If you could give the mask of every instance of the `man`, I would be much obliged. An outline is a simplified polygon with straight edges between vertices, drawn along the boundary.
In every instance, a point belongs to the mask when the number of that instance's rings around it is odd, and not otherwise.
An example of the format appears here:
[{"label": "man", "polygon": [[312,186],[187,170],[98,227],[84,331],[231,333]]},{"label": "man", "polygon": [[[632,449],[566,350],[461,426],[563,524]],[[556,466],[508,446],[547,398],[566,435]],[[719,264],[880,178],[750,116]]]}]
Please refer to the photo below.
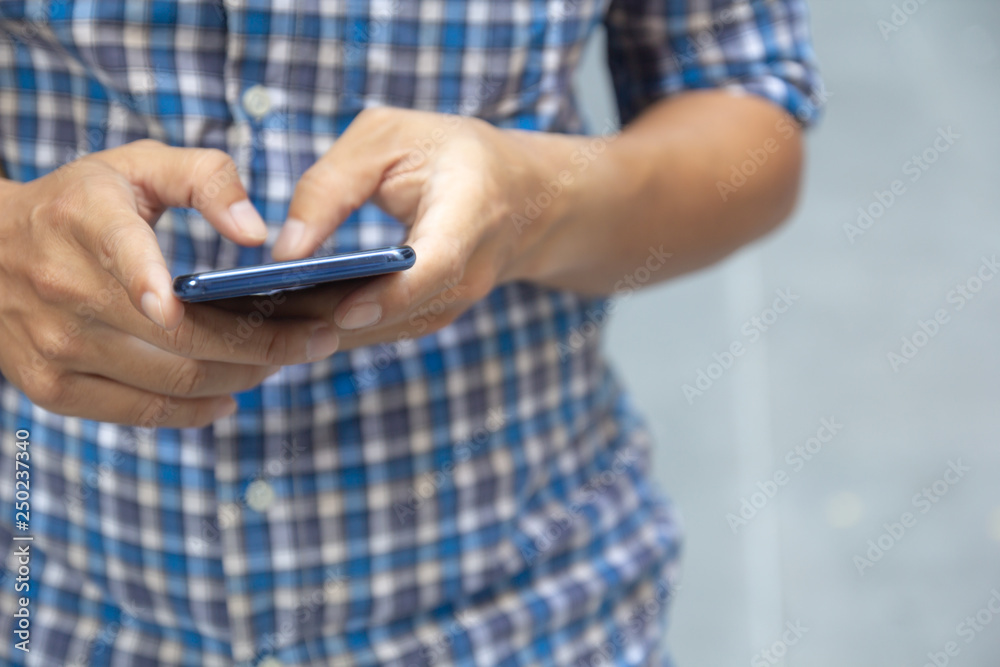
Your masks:
[{"label": "man", "polygon": [[[452,0],[345,2],[80,2],[0,2],[0,191],[0,387],[2,431],[0,544],[11,545],[0,609],[8,619],[28,608],[30,636],[2,633],[2,661],[30,665],[653,665],[666,663],[659,642],[678,549],[677,520],[647,479],[647,432],[602,358],[598,328],[612,308],[604,299],[705,266],[778,224],[794,206],[801,168],[800,126],[814,119],[818,89],[802,0],[547,2]],[[405,242],[416,250],[417,265],[403,273],[299,294],[185,306],[171,295],[171,275]],[[603,19],[623,129],[620,135],[585,137],[570,86],[582,47]],[[30,522],[15,525],[15,475],[30,466]],[[16,589],[23,540],[32,535],[26,587]]]}]

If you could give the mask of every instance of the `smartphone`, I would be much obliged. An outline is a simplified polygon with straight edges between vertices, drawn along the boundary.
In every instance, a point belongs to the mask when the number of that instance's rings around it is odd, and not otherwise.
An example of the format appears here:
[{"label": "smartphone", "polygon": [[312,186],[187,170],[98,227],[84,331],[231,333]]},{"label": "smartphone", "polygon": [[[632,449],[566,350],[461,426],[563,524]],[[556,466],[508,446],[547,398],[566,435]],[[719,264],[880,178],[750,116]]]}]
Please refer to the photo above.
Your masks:
[{"label": "smartphone", "polygon": [[283,291],[301,289],[340,280],[370,277],[404,270],[413,266],[416,258],[414,250],[408,246],[398,246],[285,262],[183,275],[174,279],[173,288],[175,295],[185,302],[200,302],[237,297],[272,294]]}]

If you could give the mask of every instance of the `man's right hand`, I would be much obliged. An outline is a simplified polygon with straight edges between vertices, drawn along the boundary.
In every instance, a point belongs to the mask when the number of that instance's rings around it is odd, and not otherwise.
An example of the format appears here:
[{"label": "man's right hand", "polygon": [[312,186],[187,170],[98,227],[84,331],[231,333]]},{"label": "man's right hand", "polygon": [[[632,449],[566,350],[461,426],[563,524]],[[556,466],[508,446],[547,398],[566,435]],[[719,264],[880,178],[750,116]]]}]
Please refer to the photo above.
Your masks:
[{"label": "man's right hand", "polygon": [[195,207],[226,238],[243,245],[260,245],[266,238],[265,224],[250,204],[230,157],[218,150],[169,147],[147,139],[84,157],[28,184],[0,180],[0,372],[38,406],[62,415],[149,427],[197,427],[234,413],[236,405],[230,394],[255,387],[282,366],[325,358],[337,350],[337,333],[322,320],[266,318],[249,332],[239,326],[236,313],[206,305],[181,303],[172,293],[171,277],[151,227],[167,207]]}]

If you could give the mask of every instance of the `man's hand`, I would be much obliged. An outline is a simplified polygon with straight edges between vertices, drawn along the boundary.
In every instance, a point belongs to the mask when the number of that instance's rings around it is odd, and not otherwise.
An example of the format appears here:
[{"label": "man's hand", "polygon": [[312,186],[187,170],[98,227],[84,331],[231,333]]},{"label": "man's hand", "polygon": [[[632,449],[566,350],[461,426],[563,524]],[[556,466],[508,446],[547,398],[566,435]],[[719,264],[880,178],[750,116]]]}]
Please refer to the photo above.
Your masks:
[{"label": "man's hand", "polygon": [[337,334],[320,319],[270,319],[240,337],[235,314],[208,305],[184,305],[172,295],[170,275],[151,227],[168,206],[196,207],[225,238],[248,246],[264,242],[267,228],[248,200],[230,157],[216,150],[171,148],[148,139],[87,156],[25,185],[0,180],[0,371],[38,406],[64,415],[151,427],[201,426],[233,413],[237,407],[229,394],[254,387],[285,364],[300,363],[330,355],[337,348]]},{"label": "man's hand", "polygon": [[[651,284],[707,265],[772,228],[790,213],[798,189],[802,148],[798,124],[781,109],[766,100],[719,91],[698,91],[658,102],[620,134],[595,137],[500,129],[477,119],[392,108],[372,108],[360,114],[326,154],[304,174],[295,191],[288,218],[272,253],[277,261],[308,257],[352,211],[369,199],[409,227],[407,243],[416,249],[417,264],[408,271],[376,278],[352,290],[339,285],[290,296],[283,313],[330,318],[341,331],[341,349],[414,338],[444,327],[500,283],[519,279],[589,294],[610,294],[640,270]],[[732,169],[762,145],[771,147],[768,161],[732,195],[720,198],[717,184],[728,180]]]},{"label": "man's hand", "polygon": [[532,153],[522,133],[506,132],[478,119],[390,108],[373,108],[362,112],[328,152],[303,175],[296,188],[286,222],[272,253],[278,262],[309,256],[353,210],[369,199],[410,228],[407,243],[416,250],[417,263],[409,270],[372,279],[352,291],[338,285],[289,296],[284,314],[320,315],[326,312],[341,331],[341,349],[427,334],[448,324],[500,282],[527,276],[524,266],[543,225],[516,226],[511,216],[536,196],[550,170],[539,156]]}]

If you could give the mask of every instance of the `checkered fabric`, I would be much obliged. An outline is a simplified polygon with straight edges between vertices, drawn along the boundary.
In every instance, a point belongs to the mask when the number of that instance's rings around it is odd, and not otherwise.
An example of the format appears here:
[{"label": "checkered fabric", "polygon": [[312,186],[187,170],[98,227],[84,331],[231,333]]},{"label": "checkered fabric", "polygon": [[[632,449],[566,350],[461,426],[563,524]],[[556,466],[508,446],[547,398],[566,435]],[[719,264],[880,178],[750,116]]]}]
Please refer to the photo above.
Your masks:
[{"label": "checkered fabric", "polygon": [[[604,301],[520,283],[500,286],[449,327],[411,342],[338,353],[326,361],[287,368],[239,397],[239,413],[203,429],[130,428],[55,415],[39,408],[0,377],[0,547],[9,557],[14,529],[15,429],[30,430],[33,555],[29,592],[15,592],[16,560],[6,556],[0,615],[9,620],[20,596],[29,595],[32,616],[30,654],[14,649],[12,632],[0,632],[0,662],[39,666],[250,665],[655,665],[680,542],[676,515],[649,481],[647,432],[601,354],[599,324],[610,309]],[[727,86],[764,96],[810,123],[816,113],[817,78],[801,0],[351,0],[0,0],[0,160],[9,179],[34,180],[79,155],[150,136],[173,145],[215,147],[229,152],[271,233],[265,248],[241,248],[221,238],[192,210],[170,210],[155,228],[165,256],[175,274],[265,262],[297,180],[364,107],[390,105],[479,117],[504,127],[560,132],[584,132],[570,87],[582,47],[602,20],[608,27],[608,56],[623,120],[628,121],[656,99],[690,89]],[[402,226],[366,204],[324,245],[325,252],[378,247],[402,241]]]}]

